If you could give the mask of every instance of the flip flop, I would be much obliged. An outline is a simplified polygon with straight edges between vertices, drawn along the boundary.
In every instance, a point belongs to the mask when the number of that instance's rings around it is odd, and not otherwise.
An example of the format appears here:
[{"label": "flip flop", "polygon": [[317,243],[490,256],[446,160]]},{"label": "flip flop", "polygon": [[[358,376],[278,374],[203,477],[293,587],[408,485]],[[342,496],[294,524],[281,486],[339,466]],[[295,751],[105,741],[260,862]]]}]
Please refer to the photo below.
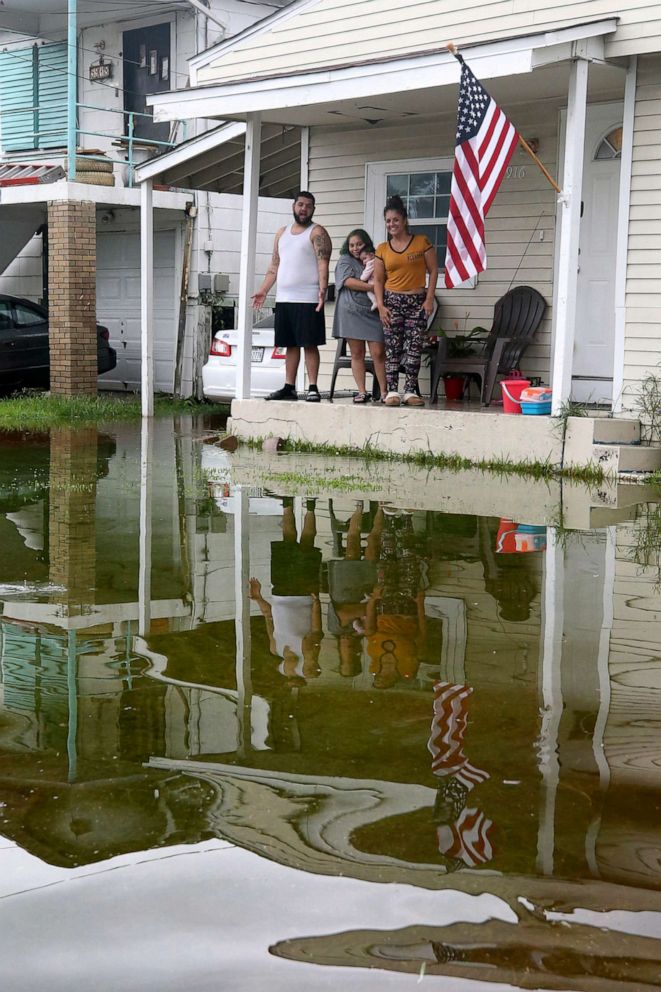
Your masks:
[{"label": "flip flop", "polygon": [[371,397],[369,393],[364,392],[359,392],[354,395],[353,400],[353,404],[364,404],[370,401]]}]

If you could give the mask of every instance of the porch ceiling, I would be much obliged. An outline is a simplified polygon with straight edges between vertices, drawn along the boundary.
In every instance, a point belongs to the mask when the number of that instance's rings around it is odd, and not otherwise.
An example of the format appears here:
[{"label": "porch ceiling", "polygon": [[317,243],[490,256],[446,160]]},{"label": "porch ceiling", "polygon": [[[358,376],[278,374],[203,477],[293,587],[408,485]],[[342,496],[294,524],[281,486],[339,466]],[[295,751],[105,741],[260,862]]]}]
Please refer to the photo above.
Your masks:
[{"label": "porch ceiling", "polygon": [[[195,189],[221,193],[241,194],[243,187],[245,128],[241,123],[219,128],[184,143],[171,151],[138,167],[136,174],[139,180],[151,178],[157,183],[185,189]],[[278,197],[293,195],[300,183],[301,159],[301,137],[299,128],[268,124],[262,130],[259,192],[261,196]]]}]

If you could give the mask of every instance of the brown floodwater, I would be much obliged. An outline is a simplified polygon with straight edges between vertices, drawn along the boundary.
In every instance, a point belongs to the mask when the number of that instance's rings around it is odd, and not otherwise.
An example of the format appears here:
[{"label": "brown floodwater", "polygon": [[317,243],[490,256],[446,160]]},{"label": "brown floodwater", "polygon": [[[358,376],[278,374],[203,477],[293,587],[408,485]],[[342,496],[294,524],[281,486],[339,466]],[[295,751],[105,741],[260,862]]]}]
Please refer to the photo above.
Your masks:
[{"label": "brown floodwater", "polygon": [[251,482],[237,483],[236,458],[205,442],[210,424],[163,417],[147,432],[133,425],[0,436],[0,941],[3,992],[294,990],[485,989],[640,990],[661,988],[661,503],[627,501],[582,530],[567,527],[562,504],[535,520],[519,503],[490,516],[440,511],[437,496],[418,486],[414,499],[390,502],[364,482],[344,486],[290,473],[259,477],[259,456],[252,455]]}]

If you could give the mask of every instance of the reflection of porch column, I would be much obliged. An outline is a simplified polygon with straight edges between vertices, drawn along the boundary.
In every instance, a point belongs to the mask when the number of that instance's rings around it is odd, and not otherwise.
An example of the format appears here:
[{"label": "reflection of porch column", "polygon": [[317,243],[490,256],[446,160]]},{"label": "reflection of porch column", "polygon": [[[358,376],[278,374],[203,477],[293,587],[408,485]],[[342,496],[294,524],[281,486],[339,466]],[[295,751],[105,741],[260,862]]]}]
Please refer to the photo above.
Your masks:
[{"label": "reflection of porch column", "polygon": [[588,61],[578,58],[571,64],[566,127],[560,235],[555,312],[554,348],[552,378],[553,396],[553,415],[559,414],[563,403],[569,399],[571,394],[576,315],[580,223],[588,75]]},{"label": "reflection of porch column", "polygon": [[151,577],[152,555],[152,477],[153,455],[153,421],[143,418],[141,433],[140,517],[139,522],[139,577],[138,600],[138,631],[141,636],[148,636],[151,624]]},{"label": "reflection of porch column", "polygon": [[252,700],[250,602],[248,591],[250,575],[249,508],[249,492],[243,487],[237,487],[234,492],[235,507],[234,520],[235,588],[235,617],[237,706],[238,732],[237,751],[241,756],[249,753],[251,745],[251,718]]},{"label": "reflection of porch column", "polygon": [[141,404],[143,417],[153,417],[153,384],[154,380],[153,369],[153,338],[154,334],[153,313],[153,284],[154,280],[153,263],[153,186],[151,178],[141,183],[141,207],[140,212],[141,234]]},{"label": "reflection of porch column", "polygon": [[248,114],[246,127],[242,215],[242,227],[239,281],[238,338],[236,397],[240,399],[250,398],[251,372],[252,312],[250,298],[254,290],[256,240],[258,206],[261,141],[261,114]]},{"label": "reflection of porch column", "polygon": [[76,606],[93,602],[96,582],[96,528],[95,523],[97,468],[97,428],[80,429],[59,428],[51,430],[50,447],[49,500],[49,581],[66,589],[57,599]]},{"label": "reflection of porch column", "polygon": [[554,865],[556,795],[560,776],[558,752],[558,734],[563,707],[561,681],[562,641],[564,622],[563,595],[564,581],[564,552],[558,541],[556,529],[549,527],[547,549],[545,555],[545,570],[542,620],[541,700],[542,716],[538,749],[542,786],[538,835],[538,849],[537,866],[539,873],[552,876]]}]

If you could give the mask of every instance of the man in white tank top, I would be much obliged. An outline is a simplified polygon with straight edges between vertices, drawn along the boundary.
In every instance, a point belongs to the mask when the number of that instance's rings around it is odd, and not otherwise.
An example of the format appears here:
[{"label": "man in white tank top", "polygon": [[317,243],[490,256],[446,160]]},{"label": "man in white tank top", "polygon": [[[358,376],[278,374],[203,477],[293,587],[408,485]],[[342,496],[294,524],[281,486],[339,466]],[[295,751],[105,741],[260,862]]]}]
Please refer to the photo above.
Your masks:
[{"label": "man in white tank top", "polygon": [[269,291],[277,281],[275,317],[275,347],[286,347],[285,386],[268,396],[268,400],[297,400],[296,377],[300,361],[300,351],[304,348],[309,387],[306,397],[307,402],[320,402],[320,396],[317,385],[319,365],[319,346],[325,344],[325,326],[324,307],[329,275],[329,263],[332,246],[327,230],[312,221],[315,208],[315,197],[307,191],[299,191],[293,205],[294,223],[280,229],[276,235],[272,259],[263,282],[252,298],[253,308],[261,308]]}]

